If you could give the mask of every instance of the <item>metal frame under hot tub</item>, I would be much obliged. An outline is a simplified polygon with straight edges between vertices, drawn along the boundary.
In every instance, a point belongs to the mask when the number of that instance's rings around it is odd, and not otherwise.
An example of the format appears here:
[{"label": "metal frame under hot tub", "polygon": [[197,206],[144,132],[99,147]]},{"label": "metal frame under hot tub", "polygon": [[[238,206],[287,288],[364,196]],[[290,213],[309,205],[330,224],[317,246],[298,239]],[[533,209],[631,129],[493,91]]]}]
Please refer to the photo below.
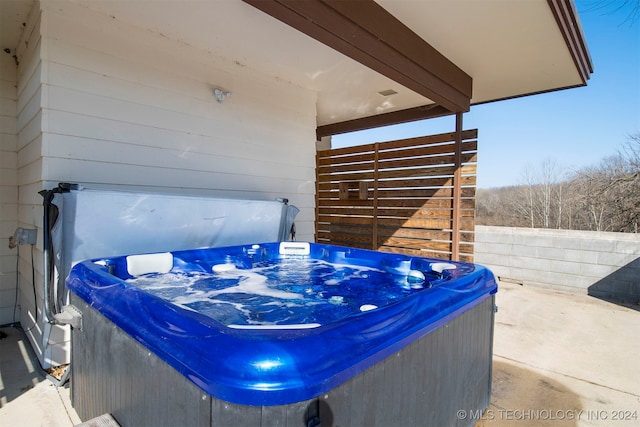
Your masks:
[{"label": "metal frame under hot tub", "polygon": [[73,406],[84,421],[108,412],[123,426],[164,425],[205,426],[307,426],[319,422],[323,426],[471,426],[478,420],[461,418],[458,411],[464,410],[466,414],[480,414],[490,403],[494,305],[494,295],[489,296],[443,325],[335,388],[312,399],[278,406],[252,406],[229,403],[208,395],[78,297],[72,293],[71,301],[82,313],[82,327],[72,329],[72,355],[71,394]]}]

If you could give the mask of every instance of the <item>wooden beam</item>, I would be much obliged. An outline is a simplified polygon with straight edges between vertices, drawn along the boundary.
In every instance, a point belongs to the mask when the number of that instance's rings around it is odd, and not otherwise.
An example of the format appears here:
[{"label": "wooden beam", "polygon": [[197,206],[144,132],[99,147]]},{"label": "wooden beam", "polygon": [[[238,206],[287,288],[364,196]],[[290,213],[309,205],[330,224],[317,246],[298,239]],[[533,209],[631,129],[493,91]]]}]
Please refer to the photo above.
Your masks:
[{"label": "wooden beam", "polygon": [[323,0],[339,13],[354,22],[366,31],[374,36],[381,42],[387,45],[404,57],[418,64],[422,69],[426,70],[470,99],[472,92],[472,78],[410,29],[373,0]]},{"label": "wooden beam", "polygon": [[586,45],[581,26],[579,22],[573,1],[569,0],[547,0],[550,8],[555,18],[576,67],[581,77],[582,81],[585,85],[590,76],[593,71],[593,67],[588,49]]},{"label": "wooden beam", "polygon": [[262,11],[381,74],[391,79],[453,112],[469,111],[473,79],[373,0],[353,0],[349,1],[327,0],[243,0]]},{"label": "wooden beam", "polygon": [[445,116],[455,114],[445,108],[435,104],[423,106],[397,111],[386,113],[320,126],[319,125],[316,131],[318,141],[323,137],[333,135],[391,125]]}]

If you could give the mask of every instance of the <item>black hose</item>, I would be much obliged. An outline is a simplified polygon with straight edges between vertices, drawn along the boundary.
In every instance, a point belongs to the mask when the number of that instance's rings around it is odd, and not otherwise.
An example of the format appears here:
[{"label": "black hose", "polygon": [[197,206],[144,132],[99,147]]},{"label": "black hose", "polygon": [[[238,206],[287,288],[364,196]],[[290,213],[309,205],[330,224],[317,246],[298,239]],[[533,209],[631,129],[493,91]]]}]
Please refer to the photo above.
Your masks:
[{"label": "black hose", "polygon": [[79,188],[78,184],[59,183],[58,187],[48,190],[43,190],[38,193],[43,197],[43,206],[44,210],[43,219],[43,239],[44,271],[44,310],[46,319],[51,323],[54,323],[54,315],[61,312],[61,308],[56,296],[55,289],[50,282],[54,276],[54,263],[50,261],[53,250],[53,246],[51,233],[52,227],[58,219],[59,211],[57,207],[52,203],[56,194],[69,192],[70,190]]}]

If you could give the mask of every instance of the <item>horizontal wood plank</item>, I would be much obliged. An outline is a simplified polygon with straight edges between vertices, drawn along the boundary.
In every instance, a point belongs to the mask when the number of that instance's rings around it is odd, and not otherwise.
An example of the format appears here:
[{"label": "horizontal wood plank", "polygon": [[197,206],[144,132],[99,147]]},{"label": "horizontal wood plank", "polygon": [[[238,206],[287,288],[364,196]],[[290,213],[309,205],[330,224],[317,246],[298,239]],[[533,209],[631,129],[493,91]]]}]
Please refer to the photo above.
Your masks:
[{"label": "horizontal wood plank", "polygon": [[451,242],[432,241],[426,240],[414,239],[392,237],[384,238],[379,239],[379,246],[386,246],[403,247],[421,250],[434,250],[446,252],[451,252]]},{"label": "horizontal wood plank", "polygon": [[[377,194],[379,199],[410,198],[420,199],[439,198],[452,198],[452,189],[448,187],[442,187],[440,188],[410,188],[378,189]],[[318,190],[317,197],[324,199],[339,199],[339,185],[328,183],[322,183],[323,188]],[[475,198],[475,188],[471,187],[462,187],[462,199]]]}]

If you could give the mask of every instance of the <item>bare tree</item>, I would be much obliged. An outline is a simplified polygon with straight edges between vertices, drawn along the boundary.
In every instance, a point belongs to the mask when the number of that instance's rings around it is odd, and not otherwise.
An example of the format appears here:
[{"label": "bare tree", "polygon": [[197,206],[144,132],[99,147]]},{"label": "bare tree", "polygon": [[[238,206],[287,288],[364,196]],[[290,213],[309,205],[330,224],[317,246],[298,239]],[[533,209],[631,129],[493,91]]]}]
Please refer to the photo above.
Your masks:
[{"label": "bare tree", "polygon": [[614,182],[614,196],[616,204],[618,208],[617,212],[620,231],[633,232],[637,233],[640,227],[640,132],[636,132],[630,135],[619,151],[620,163],[620,168],[617,178]]},{"label": "bare tree", "polygon": [[640,221],[640,132],[630,136],[617,155],[603,159],[598,166],[584,169],[577,174],[574,180],[575,189],[580,208],[589,213],[588,228],[601,231],[638,232]]},{"label": "bare tree", "polygon": [[579,170],[570,176],[553,159],[547,159],[537,168],[527,167],[523,172],[521,185],[479,191],[477,203],[477,220],[479,224],[513,226],[548,227],[639,233],[640,229],[640,131],[628,136],[627,141],[622,145],[617,155],[605,158],[599,164]]},{"label": "bare tree", "polygon": [[605,231],[604,218],[608,203],[604,197],[606,190],[608,180],[598,169],[584,169],[577,174],[572,184],[574,195],[574,202],[576,209],[574,223],[578,228],[599,231]]},{"label": "bare tree", "polygon": [[559,229],[561,225],[562,215],[563,193],[561,183],[565,174],[558,164],[554,159],[548,158],[542,162],[539,168],[535,169],[529,166],[523,171],[521,188],[522,188],[523,195],[517,208],[529,217],[531,227],[537,227],[550,228],[553,222]]},{"label": "bare tree", "polygon": [[640,0],[592,0],[588,2],[583,2],[581,13],[597,12],[603,14],[613,14],[619,12],[623,12],[625,16],[620,23],[620,25],[628,25],[631,27],[638,23],[640,19]]},{"label": "bare tree", "polygon": [[619,153],[622,157],[626,159],[630,167],[636,171],[640,170],[640,131],[636,131],[636,132],[628,136],[628,138],[621,148]]}]

